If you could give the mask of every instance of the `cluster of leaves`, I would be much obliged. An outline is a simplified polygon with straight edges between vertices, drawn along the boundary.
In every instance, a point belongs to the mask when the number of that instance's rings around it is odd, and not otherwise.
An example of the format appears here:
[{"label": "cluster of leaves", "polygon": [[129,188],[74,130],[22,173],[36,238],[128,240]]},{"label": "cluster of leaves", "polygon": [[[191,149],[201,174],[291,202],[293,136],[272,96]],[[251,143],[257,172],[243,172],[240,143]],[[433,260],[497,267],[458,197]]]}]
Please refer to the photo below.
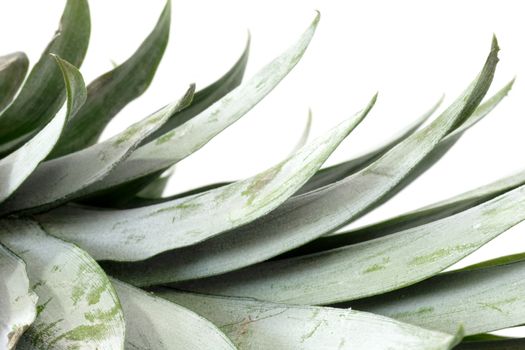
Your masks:
[{"label": "cluster of leaves", "polygon": [[297,42],[241,85],[250,46],[223,77],[199,92],[192,85],[182,97],[106,141],[97,142],[106,124],[128,103],[142,94],[151,82],[168,42],[170,19],[169,1],[152,33],[126,62],[86,86],[78,69],[87,50],[90,33],[89,7],[86,0],[68,0],[57,33],[25,80],[29,64],[22,52],[0,57],[0,241],[0,347],[4,349],[278,349],[515,349],[525,347],[523,339],[503,339],[482,333],[525,324],[525,255],[509,256],[450,273],[444,270],[525,218],[525,172],[398,217],[344,233],[337,230],[389,199],[440,159],[469,128],[488,114],[511,89],[512,81],[483,102],[498,63],[496,39],[482,69],[463,94],[430,123],[423,125],[440,103],[387,142],[360,157],[320,170],[321,166],[338,145],[366,117],[376,101],[375,95],[364,109],[307,145],[304,141],[286,160],[250,178],[230,183],[214,184],[170,197],[161,197],[170,169],[244,115],[261,100],[292,70],[304,53],[317,27],[318,15]]}]

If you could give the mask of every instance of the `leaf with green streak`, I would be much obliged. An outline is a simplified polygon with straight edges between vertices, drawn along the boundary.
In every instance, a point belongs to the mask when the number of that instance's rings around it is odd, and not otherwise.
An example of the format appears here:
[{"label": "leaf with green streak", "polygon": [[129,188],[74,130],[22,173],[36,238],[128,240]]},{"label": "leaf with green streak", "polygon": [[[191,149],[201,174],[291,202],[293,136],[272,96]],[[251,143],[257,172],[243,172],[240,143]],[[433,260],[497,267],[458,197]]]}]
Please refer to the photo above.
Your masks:
[{"label": "leaf with green streak", "polygon": [[[284,254],[280,257],[290,257],[314,253],[320,251],[332,249],[373,239],[443,218],[478,205],[508,191],[525,184],[525,170],[514,175],[497,181],[493,183],[451,198],[381,222],[376,223],[349,231],[331,234],[317,239],[305,245]],[[444,154],[441,150],[448,150],[451,138],[455,142],[457,136],[489,113],[506,95],[512,86],[513,80],[483,104],[479,106],[467,122],[438,144],[436,148],[437,153]]]},{"label": "leaf with green streak", "polygon": [[93,208],[72,207],[62,207],[38,216],[38,220],[53,234],[75,243],[88,251],[98,260],[136,261],[145,259],[164,251],[195,244],[252,221],[273,210],[287,199],[311,177],[345,137],[354,129],[367,114],[375,102],[375,95],[366,108],[355,116],[347,120],[303,148],[291,157],[280,163],[250,178],[191,197],[142,208],[123,210],[101,210]]},{"label": "leaf with green streak", "polygon": [[45,127],[24,145],[6,157],[0,160],[0,182],[2,186],[0,189],[0,203],[5,200],[30,176],[40,163],[49,154],[60,137],[62,131],[67,119],[77,111],[82,105],[86,98],[86,89],[81,75],[76,68],[56,56],[56,61],[63,73],[67,94],[67,110],[58,113]]},{"label": "leaf with green streak", "polygon": [[155,294],[188,308],[211,321],[229,336],[239,350],[247,349],[298,349],[309,350],[327,349],[407,350],[429,350],[450,349],[461,339],[460,335],[455,336],[448,334],[427,330],[380,316],[364,312],[326,307],[302,306],[270,303],[238,298],[229,298],[177,292],[169,289],[156,289]]},{"label": "leaf with green streak", "polygon": [[27,328],[32,324],[35,319],[36,315],[37,296],[31,291],[25,263],[13,253],[0,244],[0,277],[1,281],[0,294],[0,348],[9,350],[15,349],[17,342]]},{"label": "leaf with green streak", "polygon": [[525,338],[516,338],[512,339],[488,340],[468,342],[463,342],[453,349],[456,350],[523,350],[525,347]]},{"label": "leaf with green streak", "polygon": [[401,142],[417,130],[437,109],[441,105],[443,98],[441,98],[432,108],[389,140],[385,142],[381,145],[362,155],[347,161],[322,169],[316,174],[299,190],[297,194],[306,193],[338,181],[362,169],[371,164],[395,146]]},{"label": "leaf with green streak", "polygon": [[[238,120],[260,101],[289,73],[302,57],[314,33],[320,16],[316,16],[312,24],[295,44],[263,68],[252,78],[226,95],[203,112],[171,131],[166,133],[155,140],[139,148],[124,162],[115,168],[112,173],[101,182],[90,187],[92,193],[99,191],[101,195],[115,190],[132,182],[140,182],[154,174],[153,179],[165,170],[196,151],[226,128]],[[123,192],[129,193],[129,189]]]},{"label": "leaf with green streak", "polygon": [[36,320],[20,339],[19,349],[55,349],[123,349],[124,342],[125,324],[118,298],[109,280],[100,267],[84,252],[75,246],[48,235],[34,222],[26,220],[2,220],[0,224],[0,242],[21,257],[26,263],[30,282],[39,299]]},{"label": "leaf with green streak", "polygon": [[126,62],[98,78],[88,86],[88,97],[84,106],[68,123],[59,143],[55,148],[49,158],[56,158],[83,149],[96,143],[105,127],[117,113],[129,103],[144,93],[150,84],[161,60],[168,42],[170,26],[171,5],[168,1],[154,29],[138,49]]},{"label": "leaf with green streak", "polygon": [[25,53],[21,52],[18,52],[0,57],[0,112],[11,103],[23,82],[27,72],[29,64],[29,61]]},{"label": "leaf with green streak", "polygon": [[414,169],[439,143],[447,135],[458,120],[468,119],[486,93],[492,79],[497,61],[497,44],[494,40],[491,52],[481,73],[461,96],[435,120],[431,124],[408,137],[368,167],[338,182],[315,191],[293,197],[271,213],[249,224],[193,246],[166,253],[142,262],[127,264],[115,264],[112,271],[121,278],[134,284],[143,285],[158,284],[207,277],[235,270],[261,262],[298,247],[312,240],[335,230],[352,220],[369,207],[379,200]]},{"label": "leaf with green streak", "polygon": [[104,142],[99,143],[74,153],[42,163],[35,171],[0,208],[0,213],[4,214],[23,211],[28,212],[34,212],[48,209],[70,200],[88,194],[89,185],[95,184],[105,177],[136,148],[142,139],[162,125],[174,111],[184,108],[190,102],[193,95],[194,86],[191,86],[184,96],[178,101],[167,106],[139,122],[132,125],[122,132]]},{"label": "leaf with green streak", "polygon": [[[399,289],[432,277],[476,250],[503,232],[525,219],[525,186],[522,186],[478,206],[446,218],[377,239],[361,243],[306,256],[264,263],[225,275],[202,280],[191,281],[179,284],[179,288],[215,294],[254,297],[260,299],[305,304],[328,304],[353,300],[380,294]],[[460,297],[456,299],[465,307],[466,299]],[[488,309],[476,304],[481,312]],[[467,334],[472,334],[471,329],[467,327]],[[486,331],[481,329],[474,333]]]},{"label": "leaf with green streak", "polygon": [[197,91],[191,105],[185,109],[174,114],[160,129],[143,141],[144,144],[151,142],[178,127],[201,113],[240,85],[244,76],[248,60],[250,47],[250,38],[249,35],[243,52],[239,58],[229,70],[220,78],[202,90]]},{"label": "leaf with green streak", "polygon": [[111,279],[120,299],[126,320],[126,348],[140,350],[211,349],[221,349],[236,350],[235,346],[231,342],[221,331],[210,322],[190,310],[114,279]]},{"label": "leaf with green streak", "polygon": [[11,152],[23,144],[48,123],[51,118],[58,112],[64,102],[66,94],[63,88],[62,74],[50,54],[54,54],[69,62],[76,67],[80,66],[86,53],[90,35],[90,15],[87,0],[68,0],[58,29],[50,43],[44,51],[40,59],[33,68],[19,94],[10,106],[0,116],[0,154],[4,155]]},{"label": "leaf with green streak", "polygon": [[453,330],[454,326],[461,324],[464,328],[467,335],[483,333],[520,325],[525,323],[525,262],[522,256],[514,256],[501,260],[491,261],[483,267],[478,267],[441,274],[415,285],[382,295],[349,303],[354,308],[384,315],[423,327],[446,332]]}]

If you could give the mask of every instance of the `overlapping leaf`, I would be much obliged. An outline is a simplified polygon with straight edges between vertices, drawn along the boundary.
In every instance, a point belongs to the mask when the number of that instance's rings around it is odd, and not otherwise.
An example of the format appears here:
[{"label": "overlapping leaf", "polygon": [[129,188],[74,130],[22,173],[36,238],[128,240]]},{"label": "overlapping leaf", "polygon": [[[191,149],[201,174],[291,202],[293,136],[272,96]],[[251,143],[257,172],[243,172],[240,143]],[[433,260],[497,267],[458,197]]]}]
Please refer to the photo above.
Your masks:
[{"label": "overlapping leaf", "polygon": [[323,307],[299,306],[261,302],[253,300],[236,298],[225,298],[176,292],[168,289],[154,290],[157,295],[187,307],[213,322],[230,337],[239,350],[248,349],[310,349],[314,350],[327,349],[408,350],[429,350],[450,349],[461,339],[448,334],[430,331],[364,312]]},{"label": "overlapping leaf", "polygon": [[226,336],[210,322],[191,311],[183,307],[113,279],[113,283],[120,299],[126,320],[127,331],[126,336],[126,348],[142,350],[199,349],[222,349],[235,350],[236,348]]},{"label": "overlapping leaf", "polygon": [[152,80],[163,55],[168,42],[170,26],[171,8],[169,0],[161,15],[155,28],[138,49],[127,61],[94,81],[88,86],[88,96],[85,105],[69,122],[60,141],[49,158],[56,158],[83,149],[96,143],[108,122],[123,108],[130,102],[145,92]]},{"label": "overlapping leaf", "polygon": [[62,80],[62,74],[50,54],[56,54],[76,67],[80,67],[86,52],[90,35],[90,16],[87,0],[68,0],[59,27],[52,40],[45,50],[40,59],[33,68],[19,94],[13,102],[0,116],[0,154],[5,155],[11,152],[26,142],[37,132],[48,123],[51,118],[57,113],[64,101],[66,96]]},{"label": "overlapping leaf", "polygon": [[192,279],[215,275],[241,268],[263,261],[302,245],[318,237],[335,230],[359,215],[388,193],[417,167],[420,162],[439,145],[441,140],[449,134],[459,120],[470,122],[469,118],[487,91],[492,79],[497,61],[498,44],[494,40],[491,52],[482,71],[465,92],[430,125],[408,137],[375,162],[366,168],[340,181],[315,191],[292,198],[271,213],[249,224],[216,237],[194,246],[165,253],[143,262],[130,264],[113,264],[111,272],[134,284],[147,285]]},{"label": "overlapping leaf", "polygon": [[142,260],[167,250],[191,245],[252,221],[274,209],[288,198],[313,175],[344,138],[356,127],[367,114],[375,102],[375,95],[366,108],[355,116],[347,120],[306,146],[286,160],[250,178],[191,197],[142,208],[123,210],[101,210],[77,207],[63,207],[38,216],[38,220],[43,224],[48,232],[77,244],[88,251],[98,260],[120,260],[127,261]]},{"label": "overlapping leaf", "polygon": [[72,245],[50,236],[43,232],[35,222],[22,220],[3,220],[0,224],[0,241],[24,260],[27,265],[27,270],[32,287],[39,297],[36,320],[20,340],[19,349],[26,349],[123,349],[125,326],[122,311],[116,294],[110,282],[100,267],[84,252]]},{"label": "overlapping leaf", "polygon": [[26,264],[0,243],[0,277],[1,281],[0,288],[0,348],[9,350],[14,349],[20,337],[23,333],[33,322],[36,316],[36,307],[38,298],[30,289],[29,279],[26,272]]},{"label": "overlapping leaf", "polygon": [[17,52],[0,57],[0,113],[7,106],[10,104],[23,82],[27,72],[29,64],[29,61],[25,53]]},{"label": "overlapping leaf", "polygon": [[38,133],[24,145],[6,157],[0,160],[0,183],[3,185],[0,189],[0,202],[6,200],[32,173],[39,164],[49,154],[60,137],[64,126],[69,117],[78,111],[86,99],[86,91],[82,77],[76,68],[56,56],[57,63],[60,67],[63,73],[65,85],[67,93],[67,110],[60,112]]},{"label": "overlapping leaf", "polygon": [[141,121],[132,125],[122,132],[104,142],[100,143],[71,154],[42,163],[18,190],[15,194],[5,201],[0,209],[0,213],[5,214],[25,210],[35,211],[44,210],[85,194],[88,186],[101,180],[132,152],[142,139],[162,125],[175,111],[183,108],[190,102],[193,95],[194,87],[192,86],[180,100],[165,107]]}]

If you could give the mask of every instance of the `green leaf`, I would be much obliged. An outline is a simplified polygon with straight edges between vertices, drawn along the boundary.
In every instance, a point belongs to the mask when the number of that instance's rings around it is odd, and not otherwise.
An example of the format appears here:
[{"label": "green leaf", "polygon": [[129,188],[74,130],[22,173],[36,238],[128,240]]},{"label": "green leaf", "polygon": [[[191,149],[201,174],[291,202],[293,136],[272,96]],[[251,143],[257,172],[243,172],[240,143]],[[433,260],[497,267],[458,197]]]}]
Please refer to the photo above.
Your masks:
[{"label": "green leaf", "polygon": [[509,260],[504,264],[457,271],[442,274],[412,286],[382,295],[349,303],[355,308],[388,316],[406,322],[428,328],[446,332],[453,330],[455,325],[462,325],[467,335],[482,333],[520,325],[525,323],[525,297],[522,293],[525,289],[525,261],[511,262]]},{"label": "green leaf", "polygon": [[[123,279],[139,285],[158,284],[212,276],[242,268],[271,258],[302,245],[316,238],[333,231],[352,220],[386,194],[416,167],[439,143],[450,131],[456,120],[468,118],[480,102],[490,85],[497,61],[497,44],[493,41],[493,47],[482,72],[464,93],[431,124],[408,137],[368,167],[338,182],[315,191],[294,197],[269,214],[249,224],[188,248],[168,252],[143,262],[124,265],[114,265],[115,272]],[[140,271],[148,271],[147,275]]]},{"label": "green leaf", "polygon": [[481,341],[465,342],[460,343],[454,350],[521,350],[525,348],[525,338],[516,338],[514,339],[486,340]]},{"label": "green leaf", "polygon": [[90,187],[92,192],[104,193],[134,181],[140,181],[154,174],[153,179],[165,170],[199,149],[219,133],[242,117],[271,91],[292,69],[302,57],[314,33],[320,16],[316,16],[313,22],[307,30],[294,45],[263,68],[251,79],[229,93],[203,112],[171,131],[151,142],[139,148],[124,162],[115,168],[113,172],[100,183]]},{"label": "green leaf", "polygon": [[[222,276],[182,283],[177,286],[183,289],[225,295],[248,296],[271,301],[280,301],[303,304],[328,304],[358,299],[399,289],[432,277],[476,250],[506,230],[525,219],[525,185],[478,206],[443,219],[377,239],[324,252],[300,257],[264,263]],[[466,299],[460,297],[456,300],[462,303],[463,307]],[[467,334],[471,334],[471,328],[467,328]],[[476,333],[485,331],[476,329]]]},{"label": "green leaf", "polygon": [[52,40],[43,53],[40,59],[31,71],[25,83],[16,99],[0,116],[0,154],[5,155],[11,152],[23,144],[48,123],[51,118],[58,112],[65,99],[65,90],[63,89],[62,74],[50,54],[54,54],[69,62],[74,66],[79,67],[84,59],[90,36],[90,19],[89,8],[86,0],[68,0],[59,27]]},{"label": "green leaf", "polygon": [[168,289],[156,289],[155,294],[189,308],[211,321],[229,336],[239,350],[248,349],[352,349],[428,350],[451,349],[462,337],[427,330],[392,320],[388,318],[358,311],[331,308],[267,303],[248,299],[219,297],[176,292]]},{"label": "green leaf", "polygon": [[3,56],[0,56],[0,112],[11,103],[12,100],[15,96],[23,82],[27,72],[29,64],[29,61],[25,53],[21,52],[18,52]]},{"label": "green leaf", "polygon": [[20,340],[19,349],[71,349],[75,348],[104,349],[123,349],[125,324],[117,296],[104,272],[87,254],[73,245],[48,235],[40,229],[36,223],[26,220],[3,220],[0,224],[0,241],[19,256],[26,262],[28,275],[32,286],[39,298],[36,320]]},{"label": "green leaf", "polygon": [[99,210],[92,208],[72,207],[63,207],[38,216],[38,220],[53,234],[75,243],[87,250],[98,260],[132,261],[145,259],[164,251],[191,245],[252,221],[274,209],[288,198],[313,175],[344,138],[358,125],[375,103],[375,96],[366,108],[354,117],[345,121],[286,160],[248,179],[195,196],[153,206],[126,210]]},{"label": "green leaf", "polygon": [[76,68],[59,58],[55,57],[58,65],[63,73],[65,88],[67,92],[67,110],[60,112],[38,133],[24,145],[6,157],[0,160],[0,183],[2,183],[2,187],[0,187],[0,203],[5,200],[30,176],[40,163],[49,154],[60,137],[62,131],[67,119],[77,111],[82,105],[86,98],[86,89],[81,75]]},{"label": "green leaf", "polygon": [[226,336],[210,322],[190,310],[114,279],[111,279],[120,299],[126,320],[126,348],[141,350],[200,349],[222,349],[235,350],[236,348]]},{"label": "green leaf", "polygon": [[417,130],[437,109],[441,105],[443,98],[441,98],[431,109],[386,142],[370,151],[362,155],[347,161],[322,169],[317,173],[299,190],[297,194],[306,193],[343,179],[348,176],[362,169],[371,164],[378,159],[395,146],[401,142]]},{"label": "green leaf", "polygon": [[249,35],[246,44],[242,54],[230,69],[220,78],[205,88],[196,93],[191,105],[185,109],[174,114],[160,129],[143,141],[144,144],[151,142],[185,123],[202,112],[236,88],[241,84],[246,68],[248,60],[250,47],[250,37]]},{"label": "green leaf", "polygon": [[2,287],[0,290],[0,322],[0,348],[9,350],[14,349],[20,337],[27,328],[32,324],[35,319],[36,315],[37,296],[31,291],[25,263],[0,243],[0,278],[2,281]]},{"label": "green leaf", "polygon": [[135,148],[143,138],[163,124],[174,111],[185,107],[193,97],[194,86],[192,86],[180,100],[165,107],[139,122],[132,125],[122,132],[104,142],[99,143],[69,155],[44,162],[36,170],[24,183],[0,208],[0,213],[4,214],[22,211],[31,212],[45,210],[70,200],[89,193],[89,185],[95,184],[109,174],[118,163],[124,160]]},{"label": "green leaf", "polygon": [[156,180],[152,182],[138,193],[137,192],[136,198],[141,199],[150,199],[152,200],[161,198],[165,190],[167,185],[175,170],[175,167],[172,167],[159,176]]},{"label": "green leaf", "polygon": [[[525,184],[525,171],[497,181],[493,183],[451,198],[393,218],[349,231],[335,233],[317,239],[292,251],[286,253],[281,257],[288,257],[314,253],[320,251],[332,249],[373,239],[443,218],[478,205],[508,191]],[[490,112],[506,95],[511,89],[513,81],[511,81],[484,103],[479,106],[466,123],[442,140],[435,149],[434,153],[443,155],[450,147],[451,139],[454,143],[459,135],[480,120]],[[437,160],[434,156],[432,160]]]},{"label": "green leaf", "polygon": [[88,86],[88,97],[84,106],[68,123],[60,141],[53,151],[49,158],[56,158],[82,149],[95,144],[106,126],[116,114],[132,101],[144,93],[151,83],[163,55],[168,42],[170,26],[171,5],[168,1],[154,29],[137,50],[126,62],[98,78]]}]

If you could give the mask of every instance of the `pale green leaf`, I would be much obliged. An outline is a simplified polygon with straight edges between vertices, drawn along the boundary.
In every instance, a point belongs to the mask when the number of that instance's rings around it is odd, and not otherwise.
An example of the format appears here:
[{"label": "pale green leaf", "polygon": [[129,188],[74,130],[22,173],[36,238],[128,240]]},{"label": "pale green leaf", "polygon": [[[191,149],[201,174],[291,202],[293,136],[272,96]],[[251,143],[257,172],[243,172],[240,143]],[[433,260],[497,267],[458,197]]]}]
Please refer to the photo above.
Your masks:
[{"label": "pale green leaf", "polygon": [[56,64],[49,54],[56,54],[76,67],[80,67],[86,52],[90,35],[90,15],[87,0],[68,0],[61,19],[59,27],[52,40],[44,51],[40,59],[33,68],[19,94],[13,102],[0,116],[0,154],[4,155],[11,152],[23,144],[48,123],[51,118],[58,112],[65,99],[66,94],[63,88],[62,75]]},{"label": "pale green leaf", "polygon": [[25,263],[0,243],[0,277],[1,281],[0,294],[0,348],[9,350],[14,349],[20,337],[23,333],[33,322],[36,316],[36,308],[38,297],[31,291]]},{"label": "pale green leaf", "polygon": [[110,282],[100,267],[84,252],[73,245],[50,236],[43,232],[35,222],[23,220],[2,220],[0,224],[0,241],[24,260],[32,287],[39,297],[36,320],[20,340],[19,349],[52,349],[56,350],[85,349],[123,349],[125,328],[124,319],[117,296]]},{"label": "pale green leaf", "polygon": [[218,297],[177,292],[169,289],[157,289],[155,294],[193,310],[215,324],[230,337],[239,350],[264,349],[291,349],[316,350],[327,349],[352,350],[356,349],[377,350],[429,350],[450,349],[460,340],[460,336],[430,331],[384,317],[358,311],[325,307],[299,306],[269,303],[247,299]]},{"label": "pale green leaf", "polygon": [[171,8],[169,0],[161,15],[155,28],[133,55],[124,63],[93,81],[88,87],[88,97],[84,106],[68,123],[59,143],[55,148],[49,158],[56,158],[82,149],[95,144],[106,126],[115,115],[130,102],[145,92],[152,80],[166,48],[169,36]]},{"label": "pale green leaf", "polygon": [[218,350],[222,349],[235,350],[236,348],[226,336],[210,322],[188,309],[116,280],[111,279],[120,299],[126,320],[126,349],[143,350],[214,349]]},{"label": "pale green leaf", "polygon": [[181,100],[165,107],[139,122],[132,125],[122,132],[104,142],[99,143],[74,153],[42,163],[15,193],[0,208],[2,214],[23,211],[30,212],[45,210],[88,193],[88,186],[98,182],[106,176],[137,147],[141,140],[165,122],[174,111],[183,108],[189,103],[193,94],[194,87],[192,86]]},{"label": "pale green leaf", "polygon": [[39,215],[38,219],[50,233],[75,243],[88,251],[98,260],[132,261],[145,259],[164,251],[191,245],[252,221],[274,209],[288,198],[313,175],[344,138],[354,129],[367,114],[375,102],[375,95],[366,108],[355,116],[347,120],[303,148],[291,157],[280,163],[248,179],[194,196],[143,208],[123,210],[102,210],[94,208],[64,207]]},{"label": "pale green leaf", "polygon": [[0,57],[0,112],[11,103],[12,100],[15,96],[23,82],[27,72],[29,64],[29,61],[25,53],[21,52],[17,52]]},{"label": "pale green leaf", "polygon": [[30,176],[40,163],[49,154],[60,137],[64,126],[69,117],[78,111],[86,99],[86,91],[82,77],[76,68],[56,56],[57,63],[62,70],[68,98],[67,109],[60,112],[38,133],[31,139],[21,147],[6,157],[0,160],[0,182],[2,185],[0,188],[0,203],[5,200]]},{"label": "pale green leaf", "polygon": [[497,44],[494,40],[491,52],[481,73],[461,96],[435,120],[431,124],[408,137],[368,167],[340,181],[309,193],[293,197],[271,213],[249,224],[193,246],[165,253],[143,262],[124,264],[114,264],[111,271],[132,284],[144,285],[157,284],[206,277],[231,271],[261,262],[300,246],[327,233],[334,231],[359,215],[390,191],[412,171],[439,143],[447,135],[458,120],[468,119],[486,93],[492,79],[497,61]]}]

